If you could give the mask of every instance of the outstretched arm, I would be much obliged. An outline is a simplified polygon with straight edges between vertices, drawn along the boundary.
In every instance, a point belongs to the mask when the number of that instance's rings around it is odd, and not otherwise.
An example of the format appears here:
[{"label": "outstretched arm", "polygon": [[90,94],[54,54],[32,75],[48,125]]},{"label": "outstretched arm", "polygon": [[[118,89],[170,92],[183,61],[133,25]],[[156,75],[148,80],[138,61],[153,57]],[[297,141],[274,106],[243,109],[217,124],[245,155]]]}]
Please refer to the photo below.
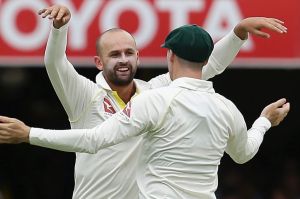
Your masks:
[{"label": "outstretched arm", "polygon": [[265,29],[273,31],[281,34],[287,32],[287,28],[283,24],[283,22],[279,20],[274,18],[258,17],[250,17],[243,20],[235,26],[234,30],[227,35],[215,44],[215,47],[209,60],[207,65],[203,67],[203,71],[202,78],[206,80],[211,78],[221,73],[225,70],[227,66],[231,64],[234,59],[244,43],[248,37],[248,33],[249,34],[265,38],[269,38],[270,34],[266,33]]},{"label": "outstretched arm", "polygon": [[160,98],[154,98],[151,103],[146,103],[144,102],[151,98],[151,94],[144,94],[136,97],[129,102],[124,110],[115,114],[100,125],[92,129],[52,130],[35,128],[31,128],[19,120],[12,118],[0,116],[0,143],[17,144],[22,142],[26,142],[31,144],[48,148],[70,152],[78,152],[95,153],[99,150],[106,147],[117,144],[131,137],[133,137],[146,132],[152,129],[159,124],[162,119],[161,114],[165,114],[168,109],[163,110],[155,108],[162,103]]},{"label": "outstretched arm", "polygon": [[235,127],[229,139],[226,151],[231,157],[234,161],[241,164],[246,162],[253,158],[256,153],[257,153],[260,146],[263,140],[264,135],[269,128],[275,126],[279,125],[279,124],[287,115],[290,109],[290,104],[283,97],[282,99],[270,104],[264,108],[260,116],[253,124],[251,128],[247,131],[246,127],[243,121],[242,115],[237,111],[234,118]]},{"label": "outstretched arm", "polygon": [[102,148],[104,148],[121,142],[138,134],[144,126],[143,122],[139,127],[129,125],[131,124],[128,117],[122,112],[121,112],[115,114],[100,125],[92,129],[79,129],[59,130],[55,130],[36,128],[32,128],[28,126],[21,121],[14,118],[0,116],[0,143],[14,144],[25,143],[29,143],[38,146],[69,152],[78,152],[95,153]]}]

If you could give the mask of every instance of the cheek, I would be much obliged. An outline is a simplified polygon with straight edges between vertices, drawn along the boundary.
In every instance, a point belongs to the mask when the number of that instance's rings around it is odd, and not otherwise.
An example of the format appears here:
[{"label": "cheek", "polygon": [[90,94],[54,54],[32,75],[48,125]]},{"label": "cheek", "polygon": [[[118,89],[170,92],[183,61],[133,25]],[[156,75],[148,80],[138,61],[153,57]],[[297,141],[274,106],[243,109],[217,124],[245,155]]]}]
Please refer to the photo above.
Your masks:
[{"label": "cheek", "polygon": [[127,59],[131,62],[137,62],[138,61],[138,57],[136,56],[128,56]]},{"label": "cheek", "polygon": [[131,64],[132,66],[136,66],[140,63],[139,62],[137,57],[131,57],[129,58],[128,59],[128,60]]},{"label": "cheek", "polygon": [[109,69],[113,69],[118,62],[117,60],[113,59],[108,59],[110,60],[106,60],[105,64],[105,68],[106,67]]}]

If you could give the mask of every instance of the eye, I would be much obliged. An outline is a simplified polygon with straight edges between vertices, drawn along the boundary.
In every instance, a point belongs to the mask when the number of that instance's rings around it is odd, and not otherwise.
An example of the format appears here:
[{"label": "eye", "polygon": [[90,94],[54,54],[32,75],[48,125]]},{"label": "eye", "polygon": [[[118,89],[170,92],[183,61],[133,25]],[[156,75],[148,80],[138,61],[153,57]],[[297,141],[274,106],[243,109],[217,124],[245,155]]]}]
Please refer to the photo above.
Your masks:
[{"label": "eye", "polygon": [[115,58],[119,56],[119,53],[115,52],[113,53],[112,54],[111,52],[110,57]]},{"label": "eye", "polygon": [[134,55],[136,53],[134,51],[130,50],[131,51],[126,51],[126,55],[129,56]]}]

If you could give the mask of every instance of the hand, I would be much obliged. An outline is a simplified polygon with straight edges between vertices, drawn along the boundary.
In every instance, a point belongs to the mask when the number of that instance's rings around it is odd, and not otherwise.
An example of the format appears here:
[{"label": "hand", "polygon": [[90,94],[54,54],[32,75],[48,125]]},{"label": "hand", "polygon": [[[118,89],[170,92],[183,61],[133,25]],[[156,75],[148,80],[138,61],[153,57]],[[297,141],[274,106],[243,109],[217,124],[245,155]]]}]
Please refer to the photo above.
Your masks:
[{"label": "hand", "polygon": [[67,7],[60,5],[56,5],[49,7],[39,10],[38,13],[40,15],[44,18],[46,18],[48,15],[48,18],[53,20],[53,26],[58,29],[66,24],[70,21],[71,15],[70,11]]},{"label": "hand", "polygon": [[16,119],[2,116],[0,116],[0,143],[15,144],[22,143],[20,142],[25,142],[29,143],[29,136],[30,128],[21,121]]},{"label": "hand", "polygon": [[248,33],[264,38],[270,38],[270,34],[267,34],[269,33],[263,31],[262,29],[267,29],[281,34],[283,33],[287,33],[287,29],[283,24],[285,23],[282,21],[274,18],[258,17],[251,17],[249,18],[243,19],[240,23],[235,26],[234,31],[235,33],[240,39],[244,40],[248,38]]},{"label": "hand", "polygon": [[285,100],[287,99],[283,98],[271,104],[270,104],[264,108],[261,114],[261,116],[265,117],[271,122],[272,126],[277,126],[287,115],[290,109],[290,104]]}]

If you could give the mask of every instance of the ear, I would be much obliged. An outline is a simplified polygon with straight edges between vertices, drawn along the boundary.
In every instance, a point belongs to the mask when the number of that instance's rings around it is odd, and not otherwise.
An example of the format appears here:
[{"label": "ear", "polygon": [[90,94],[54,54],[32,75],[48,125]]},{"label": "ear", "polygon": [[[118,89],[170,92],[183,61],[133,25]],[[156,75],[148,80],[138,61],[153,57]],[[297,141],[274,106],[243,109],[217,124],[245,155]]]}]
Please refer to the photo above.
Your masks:
[{"label": "ear", "polygon": [[139,66],[140,65],[139,52],[140,51],[135,52],[137,53],[137,66]]},{"label": "ear", "polygon": [[170,51],[170,62],[173,63],[175,58],[175,55],[171,49]]},{"label": "ear", "polygon": [[94,56],[94,62],[96,66],[99,70],[103,70],[103,64],[101,58],[98,56]]}]

